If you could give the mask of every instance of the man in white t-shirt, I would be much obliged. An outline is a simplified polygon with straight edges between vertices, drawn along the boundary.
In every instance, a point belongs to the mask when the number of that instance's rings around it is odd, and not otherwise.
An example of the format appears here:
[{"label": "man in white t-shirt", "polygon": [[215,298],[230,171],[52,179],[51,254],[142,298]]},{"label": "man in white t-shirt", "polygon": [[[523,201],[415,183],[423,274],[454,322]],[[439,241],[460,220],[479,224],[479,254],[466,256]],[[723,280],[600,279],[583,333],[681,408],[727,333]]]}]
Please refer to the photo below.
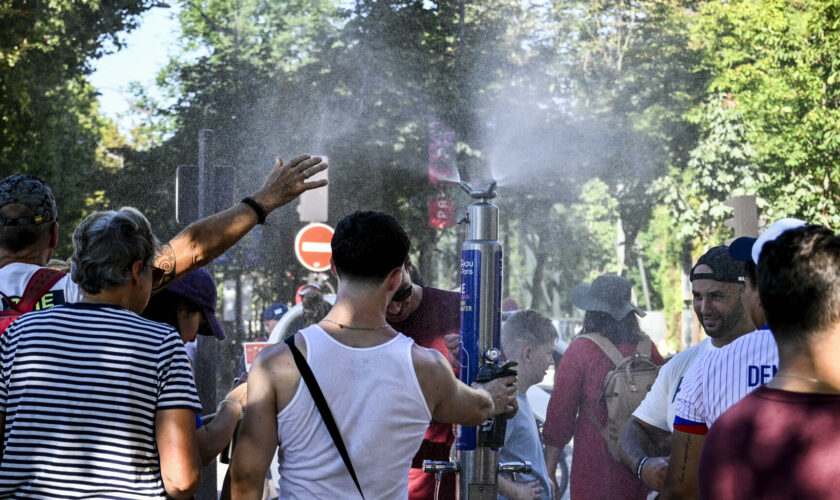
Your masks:
[{"label": "man in white t-shirt", "polygon": [[706,434],[714,421],[729,408],[750,392],[772,379],[778,369],[778,353],[775,339],[765,324],[765,316],[758,297],[756,268],[761,249],[766,242],[773,240],[789,229],[803,226],[806,222],[796,219],[780,219],[772,224],[757,238],[740,238],[731,245],[730,252],[733,257],[745,262],[746,285],[744,295],[745,308],[758,329],[739,338],[723,348],[709,352],[703,357],[686,373],[682,390],[677,399],[676,412],[674,419],[674,436],[671,447],[670,463],[662,498],[686,499],[698,497],[697,474],[700,457]]},{"label": "man in white t-shirt", "polygon": [[[191,224],[162,247],[155,257],[156,278],[153,294],[191,270],[204,266],[233,245],[275,209],[291,201],[305,191],[326,185],[326,180],[306,182],[309,177],[327,168],[327,164],[319,157],[297,156],[285,165],[279,157],[260,189],[235,206]],[[58,242],[58,214],[54,196],[48,185],[36,177],[20,174],[15,174],[0,180],[0,290],[12,299],[19,299],[31,277],[40,268],[46,266]],[[78,302],[82,296],[78,286],[67,276],[58,281],[36,306],[36,310],[66,303]],[[9,309],[4,299],[0,304],[0,310]]]},{"label": "man in white t-shirt", "polygon": [[685,373],[697,360],[710,350],[720,347],[753,330],[754,326],[744,308],[742,297],[744,290],[744,264],[730,257],[727,246],[719,246],[711,249],[698,260],[691,273],[694,310],[708,337],[702,342],[676,355],[662,367],[652,388],[626,425],[619,442],[619,448],[624,465],[644,481],[653,491],[661,491],[668,466],[668,458],[677,396],[683,391]]}]

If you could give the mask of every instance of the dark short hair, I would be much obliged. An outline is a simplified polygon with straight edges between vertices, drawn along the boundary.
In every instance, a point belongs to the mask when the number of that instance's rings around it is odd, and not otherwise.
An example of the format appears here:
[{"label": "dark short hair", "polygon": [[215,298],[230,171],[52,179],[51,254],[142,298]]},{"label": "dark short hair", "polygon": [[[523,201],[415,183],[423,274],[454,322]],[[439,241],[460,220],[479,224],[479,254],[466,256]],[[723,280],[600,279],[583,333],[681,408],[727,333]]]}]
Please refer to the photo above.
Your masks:
[{"label": "dark short hair", "polygon": [[757,279],[757,266],[752,260],[744,261],[744,272],[746,281],[750,283],[753,288],[757,287],[758,282]]},{"label": "dark short hair", "polygon": [[583,333],[599,333],[605,336],[614,344],[629,343],[637,343],[642,334],[636,315],[632,311],[620,320],[614,319],[609,313],[598,311],[586,311],[583,322]]},{"label": "dark short hair", "polygon": [[774,240],[766,243],[762,249],[758,265],[758,286],[760,300],[766,315],[767,322],[777,341],[795,344],[800,344],[840,320],[840,238],[824,226],[808,225],[798,228],[787,230]]},{"label": "dark short hair", "polygon": [[370,211],[358,211],[345,217],[338,223],[331,243],[333,260],[338,274],[340,278],[371,283],[381,283],[391,271],[405,264],[410,246],[410,240],[401,225],[391,216],[385,213]]},{"label": "dark short hair", "polygon": [[412,283],[421,286],[425,286],[425,281],[422,276],[422,275],[417,267],[414,263],[411,263],[409,270],[409,275],[411,279]]}]

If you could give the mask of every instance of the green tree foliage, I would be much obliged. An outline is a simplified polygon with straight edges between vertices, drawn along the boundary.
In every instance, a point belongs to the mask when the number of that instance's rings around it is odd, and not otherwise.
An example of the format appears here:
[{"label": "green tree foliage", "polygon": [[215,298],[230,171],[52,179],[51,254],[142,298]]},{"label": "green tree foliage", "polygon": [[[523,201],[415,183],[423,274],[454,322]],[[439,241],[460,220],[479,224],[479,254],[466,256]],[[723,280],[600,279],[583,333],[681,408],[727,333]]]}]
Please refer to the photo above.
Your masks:
[{"label": "green tree foliage", "polygon": [[[733,196],[758,193],[769,179],[768,175],[760,171],[755,162],[757,153],[748,139],[748,134],[740,108],[730,95],[715,95],[698,110],[701,139],[697,145],[690,153],[687,167],[681,171],[672,168],[671,175],[660,178],[654,189],[660,192],[663,200],[671,209],[671,218],[677,223],[678,231],[674,234],[679,242],[697,242],[697,246],[706,249],[721,243],[732,234],[727,234],[723,222],[731,213],[732,209],[724,205],[724,201]],[[765,202],[761,199],[760,204],[764,206]]]},{"label": "green tree foliage", "polygon": [[625,236],[625,266],[632,269],[636,259],[634,242],[638,233],[647,226],[652,207],[648,193],[651,184],[672,168],[680,171],[685,167],[696,136],[696,128],[683,117],[697,100],[697,92],[703,85],[704,75],[695,68],[696,52],[689,49],[688,27],[691,21],[690,12],[684,2],[669,1],[631,2],[610,0],[595,2],[555,1],[557,19],[560,26],[558,45],[568,52],[563,59],[564,79],[569,87],[569,98],[574,104],[573,116],[595,123],[587,137],[596,139],[596,159],[589,175],[601,177],[610,187],[610,192],[619,202],[618,208]]},{"label": "green tree foliage", "polygon": [[51,184],[56,196],[63,228],[58,255],[66,257],[69,250],[69,236],[76,224],[87,211],[100,206],[104,194],[95,174],[103,168],[101,160],[103,151],[99,145],[103,124],[97,116],[93,89],[83,79],[91,70],[90,62],[111,48],[119,48],[121,33],[134,27],[137,15],[151,6],[153,1],[119,0],[105,2],[94,0],[76,1],[43,0],[39,1],[7,1],[0,3],[0,89],[0,177],[16,172],[26,172],[39,176]]},{"label": "green tree foliage", "polygon": [[783,216],[799,216],[836,227],[840,221],[838,203],[840,171],[837,163],[840,123],[840,80],[838,52],[840,48],[840,5],[832,1],[768,1],[738,0],[726,2],[709,2],[703,5],[693,35],[694,43],[704,51],[703,69],[713,75],[709,91],[731,93],[747,125],[745,138],[756,150],[755,162],[770,178],[763,184],[770,205],[765,212],[771,219]]},{"label": "green tree foliage", "polygon": [[[441,120],[457,133],[457,163],[464,178],[482,187],[491,176],[498,178],[503,238],[508,256],[506,292],[527,305],[572,315],[568,290],[602,273],[622,271],[638,281],[637,256],[647,264],[653,305],[666,308],[670,329],[676,329],[681,305],[679,262],[729,237],[721,223],[729,214],[722,201],[737,194],[757,194],[764,217],[795,215],[837,226],[838,168],[838,6],[828,0],[693,2],[670,0],[533,1],[307,0],[188,0],[182,4],[183,51],[158,78],[176,104],[164,110],[139,87],[130,89],[142,121],[127,144],[116,138],[114,125],[97,119],[93,91],[84,80],[91,60],[110,47],[119,48],[119,37],[153,1],[7,2],[0,7],[4,30],[0,35],[0,164],[3,174],[24,170],[43,176],[56,188],[64,223],[71,227],[88,209],[133,204],[147,212],[164,239],[180,228],[173,220],[174,170],[178,164],[196,164],[198,130],[214,129],[214,161],[238,169],[233,201],[257,187],[276,154],[323,153],[331,158],[330,221],[356,209],[378,209],[397,215],[413,236],[413,257],[432,284],[454,285],[462,229],[435,230],[428,226],[428,200],[442,194],[455,200],[461,213],[469,201],[455,185],[428,185],[428,121]],[[305,277],[292,255],[291,237],[300,226],[293,206],[279,210],[263,233],[260,297],[283,300]]]}]

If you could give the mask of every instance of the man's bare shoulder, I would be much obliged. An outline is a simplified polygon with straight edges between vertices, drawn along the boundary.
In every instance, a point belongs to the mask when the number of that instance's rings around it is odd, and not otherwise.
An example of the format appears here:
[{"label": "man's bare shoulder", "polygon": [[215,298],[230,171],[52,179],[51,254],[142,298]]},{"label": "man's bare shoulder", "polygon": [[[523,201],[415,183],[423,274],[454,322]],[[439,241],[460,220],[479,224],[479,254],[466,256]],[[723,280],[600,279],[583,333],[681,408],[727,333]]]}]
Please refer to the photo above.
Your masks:
[{"label": "man's bare shoulder", "polygon": [[425,371],[434,371],[444,369],[452,371],[448,363],[442,354],[438,351],[434,349],[424,347],[414,344],[412,348],[412,359],[416,370],[417,369],[421,369]]},{"label": "man's bare shoulder", "polygon": [[[290,402],[298,388],[301,378],[289,346],[284,341],[262,348],[254,362],[249,380],[255,375],[260,377],[274,389],[278,410],[282,409]],[[298,335],[295,344],[305,358],[306,354],[305,342]]]}]

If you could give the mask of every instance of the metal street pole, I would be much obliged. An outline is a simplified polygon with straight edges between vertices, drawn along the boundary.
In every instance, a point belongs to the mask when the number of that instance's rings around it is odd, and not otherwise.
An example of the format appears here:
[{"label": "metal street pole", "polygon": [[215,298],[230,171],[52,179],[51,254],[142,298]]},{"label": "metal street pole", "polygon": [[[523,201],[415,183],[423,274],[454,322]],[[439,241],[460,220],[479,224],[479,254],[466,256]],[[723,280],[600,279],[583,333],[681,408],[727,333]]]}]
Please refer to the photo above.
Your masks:
[{"label": "metal street pole", "polygon": [[[216,403],[216,338],[212,336],[198,335],[197,340],[197,347],[195,371],[198,394],[202,404],[203,414],[215,413]],[[198,220],[213,214],[215,195],[215,170],[213,166],[213,144],[214,132],[209,129],[201,129],[199,133],[198,144],[199,148],[198,171]],[[217,490],[216,469],[217,465],[215,460],[201,471],[202,482],[196,494],[196,500],[216,500],[218,496]],[[208,265],[206,269],[212,273],[212,265]]]}]

